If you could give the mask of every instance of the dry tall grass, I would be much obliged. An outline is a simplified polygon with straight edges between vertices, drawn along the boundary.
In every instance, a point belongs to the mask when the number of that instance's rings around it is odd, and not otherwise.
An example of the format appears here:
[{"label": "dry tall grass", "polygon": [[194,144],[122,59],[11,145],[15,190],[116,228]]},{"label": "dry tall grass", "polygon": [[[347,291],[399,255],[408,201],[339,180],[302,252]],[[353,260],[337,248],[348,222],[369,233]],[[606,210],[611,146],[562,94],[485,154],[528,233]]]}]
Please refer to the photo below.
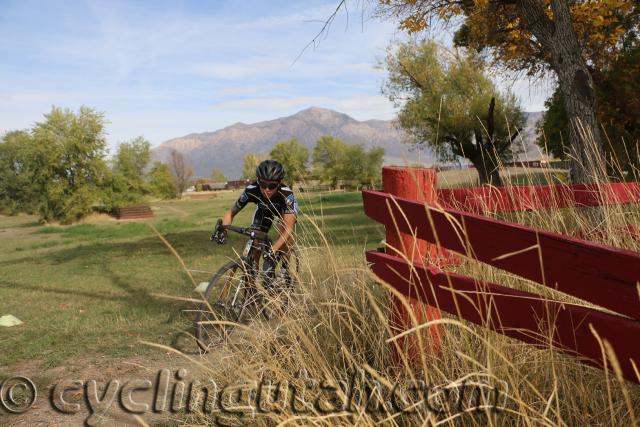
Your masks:
[{"label": "dry tall grass", "polygon": [[[426,330],[429,324],[416,326],[415,334],[420,334],[424,348],[422,360],[410,361],[403,355],[398,359],[392,350],[398,338],[389,325],[389,295],[393,291],[370,272],[364,260],[364,251],[347,250],[332,243],[322,232],[322,218],[308,218],[308,229],[298,229],[297,238],[300,266],[294,303],[268,321],[259,319],[242,328],[236,328],[226,339],[214,343],[208,353],[197,357],[203,379],[214,381],[218,392],[212,407],[187,413],[184,425],[209,425],[213,423],[241,425],[515,425],[636,425],[640,412],[640,386],[623,380],[613,372],[586,366],[576,359],[547,348],[536,348],[446,315],[439,322],[442,328],[442,347],[438,354],[430,351]],[[500,216],[509,220],[568,235],[581,236],[610,245],[640,251],[640,241],[627,231],[627,224],[640,224],[639,205],[611,205],[598,208],[598,215],[585,215],[583,208],[552,209],[533,212],[516,212]],[[492,282],[537,293],[545,297],[571,302],[576,299],[468,259],[463,264],[448,269]],[[611,356],[603,347],[603,355]]]},{"label": "dry tall grass", "polygon": [[[301,265],[294,303],[269,321],[255,320],[246,328],[236,328],[226,340],[214,343],[209,353],[197,359],[203,366],[202,376],[216,382],[219,392],[216,403],[205,412],[191,412],[183,422],[187,425],[208,425],[214,422],[239,425],[374,425],[379,424],[402,425],[636,425],[640,404],[640,387],[620,379],[612,372],[585,366],[576,359],[547,348],[536,348],[446,316],[442,321],[443,341],[441,353],[431,354],[427,340],[423,359],[418,362],[399,361],[393,357],[394,333],[389,327],[388,288],[368,271],[363,254],[335,246],[321,234],[302,229],[297,232]],[[597,225],[598,233],[586,233],[607,244],[640,251],[640,242],[619,230],[628,223],[640,224],[640,211],[637,206],[607,206],[602,209],[604,222]],[[567,234],[573,234],[592,226],[577,208],[509,214],[509,220]],[[572,298],[492,268],[469,260],[453,270],[500,284],[539,293],[547,297],[575,302]],[[319,218],[311,218],[309,227],[318,228]],[[222,388],[234,384],[237,394]],[[260,395],[262,412],[255,400]],[[416,387],[426,392],[420,396]]]}]

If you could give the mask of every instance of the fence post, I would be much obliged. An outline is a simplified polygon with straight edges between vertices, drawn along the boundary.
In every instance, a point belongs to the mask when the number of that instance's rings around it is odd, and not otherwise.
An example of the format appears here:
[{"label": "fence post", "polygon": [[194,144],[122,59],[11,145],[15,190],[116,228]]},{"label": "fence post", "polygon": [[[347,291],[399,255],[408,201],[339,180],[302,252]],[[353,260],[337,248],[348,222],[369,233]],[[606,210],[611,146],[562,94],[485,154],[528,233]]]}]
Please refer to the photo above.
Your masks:
[{"label": "fence post", "polygon": [[[383,167],[382,175],[383,191],[391,195],[433,204],[437,198],[437,178],[435,169],[399,167]],[[441,255],[437,246],[429,244],[423,240],[418,240],[409,234],[399,233],[390,226],[386,231],[386,243],[401,252],[410,260],[419,265],[423,265],[423,260],[427,257],[435,259]],[[393,297],[392,304],[391,327],[393,332],[398,333],[412,328],[413,324],[410,314],[400,300]],[[435,307],[427,305],[413,298],[407,298],[411,310],[418,324],[441,318],[440,311]],[[417,336],[413,334],[404,337],[397,341],[400,347],[410,360],[418,361],[420,349]],[[440,352],[441,336],[441,330],[440,325],[434,325],[428,329],[428,347],[432,354]],[[387,249],[388,253],[393,254],[393,249]],[[400,357],[396,352],[395,356],[398,361]],[[396,218],[396,221],[403,221],[403,218]]]}]

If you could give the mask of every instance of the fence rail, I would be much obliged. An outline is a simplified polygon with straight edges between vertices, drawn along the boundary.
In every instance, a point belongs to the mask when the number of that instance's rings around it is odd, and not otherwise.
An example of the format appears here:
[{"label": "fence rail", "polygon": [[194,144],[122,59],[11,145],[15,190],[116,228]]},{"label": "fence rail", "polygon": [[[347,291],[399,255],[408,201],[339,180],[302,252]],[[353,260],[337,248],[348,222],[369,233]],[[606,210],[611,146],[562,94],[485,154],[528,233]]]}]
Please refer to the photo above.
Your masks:
[{"label": "fence rail", "polygon": [[439,203],[447,207],[454,208],[464,206],[465,211],[480,213],[492,213],[512,211],[520,211],[570,207],[571,206],[593,206],[619,204],[636,203],[640,201],[640,186],[637,182],[592,185],[580,184],[569,185],[563,184],[538,186],[487,187],[443,189],[437,190]]},{"label": "fence rail", "polygon": [[[617,356],[625,379],[640,382],[640,349],[636,344],[640,334],[640,254],[454,209],[432,205],[376,191],[363,191],[364,214],[386,226],[387,233],[410,235],[438,246],[584,300],[620,314],[607,313],[598,309],[565,303],[470,277],[442,271],[434,266],[411,264],[404,258],[390,253],[368,252],[366,256],[375,274],[403,294],[500,333],[536,345],[552,345],[562,351],[582,357],[587,364],[602,366],[602,348],[594,333],[611,344]],[[599,187],[600,193],[592,187],[571,186],[569,192],[556,186],[527,187],[522,194],[570,195],[564,206],[577,202],[627,203],[638,200],[637,185],[614,184]],[[514,203],[513,192],[505,199],[508,190],[487,192],[483,189],[470,189],[466,191],[448,192],[460,206],[464,196],[480,194],[483,202],[493,203],[496,208],[515,208],[524,206],[523,202]],[[439,199],[438,204],[448,206],[451,200]],[[472,210],[481,206],[470,203]]]},{"label": "fence rail", "polygon": [[552,345],[559,350],[572,355],[584,357],[586,363],[601,367],[601,346],[591,330],[591,325],[602,340],[606,339],[615,350],[623,374],[627,379],[638,381],[633,365],[640,367],[640,357],[636,343],[640,334],[640,322],[581,306],[541,298],[537,295],[453,273],[441,271],[434,267],[428,268],[408,263],[402,258],[369,250],[366,254],[367,261],[371,263],[374,273],[406,296],[417,299],[452,314],[510,337],[539,346]]}]

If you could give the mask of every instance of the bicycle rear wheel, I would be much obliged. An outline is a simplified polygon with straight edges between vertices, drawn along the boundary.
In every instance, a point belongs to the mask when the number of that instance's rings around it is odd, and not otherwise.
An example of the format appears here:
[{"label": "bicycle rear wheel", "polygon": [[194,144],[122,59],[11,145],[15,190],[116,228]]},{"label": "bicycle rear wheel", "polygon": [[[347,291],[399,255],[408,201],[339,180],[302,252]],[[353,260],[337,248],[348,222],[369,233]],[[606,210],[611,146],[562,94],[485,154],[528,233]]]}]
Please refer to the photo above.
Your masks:
[{"label": "bicycle rear wheel", "polygon": [[203,296],[205,300],[200,306],[194,322],[196,342],[205,353],[213,343],[218,342],[225,338],[233,328],[233,323],[239,323],[245,321],[248,315],[250,306],[255,304],[256,300],[253,282],[255,276],[246,270],[244,265],[238,262],[232,261],[220,268],[210,281]]}]

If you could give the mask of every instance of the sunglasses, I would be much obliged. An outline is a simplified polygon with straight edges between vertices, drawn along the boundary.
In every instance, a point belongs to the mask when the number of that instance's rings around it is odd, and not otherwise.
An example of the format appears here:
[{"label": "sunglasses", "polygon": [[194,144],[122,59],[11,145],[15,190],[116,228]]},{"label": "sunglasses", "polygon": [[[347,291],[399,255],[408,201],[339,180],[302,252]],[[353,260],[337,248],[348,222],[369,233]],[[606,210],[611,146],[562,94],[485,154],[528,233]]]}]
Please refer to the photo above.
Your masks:
[{"label": "sunglasses", "polygon": [[264,189],[273,190],[277,188],[280,184],[280,182],[270,182],[258,181],[260,188]]}]

